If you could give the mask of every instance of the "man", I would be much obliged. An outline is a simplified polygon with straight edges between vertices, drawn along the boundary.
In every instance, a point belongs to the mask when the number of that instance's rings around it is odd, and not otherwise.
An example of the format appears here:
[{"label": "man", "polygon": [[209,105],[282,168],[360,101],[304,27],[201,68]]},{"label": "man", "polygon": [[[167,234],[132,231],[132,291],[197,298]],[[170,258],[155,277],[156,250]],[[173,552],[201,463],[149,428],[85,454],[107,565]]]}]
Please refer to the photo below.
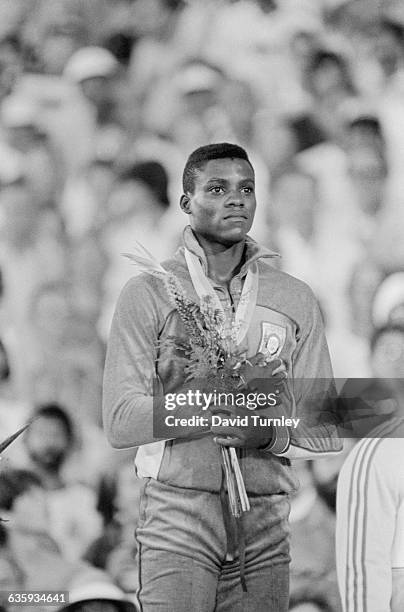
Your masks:
[{"label": "man", "polygon": [[[135,612],[135,607],[119,588],[114,585],[107,573],[91,566],[81,559],[73,562],[65,559],[62,551],[50,535],[49,518],[44,500],[44,491],[39,478],[31,471],[18,469],[0,471],[0,513],[5,520],[4,527],[0,523],[0,610],[2,603],[7,604],[7,594],[10,590],[45,591],[51,590],[69,592],[69,597],[59,598],[59,607],[55,600],[51,607],[55,610],[74,612]],[[31,606],[22,603],[18,610],[26,609],[32,612],[39,609],[38,603]],[[51,609],[47,606],[40,606],[44,609]]]},{"label": "man", "polygon": [[[387,402],[379,404],[379,412],[373,401],[373,418],[366,423],[372,423],[372,429],[362,427],[365,436],[353,449],[347,458],[340,472],[337,491],[337,513],[336,544],[338,583],[344,612],[401,612],[404,608],[404,447],[402,439],[404,435],[404,420],[402,414],[402,404],[404,396],[404,324],[392,322],[376,330],[371,343],[371,355],[372,369],[379,382],[384,378],[383,395],[395,402],[396,408],[389,415],[386,411]],[[373,397],[367,392],[367,402]]]},{"label": "man", "polygon": [[[275,428],[246,426],[240,419],[252,412],[242,407],[226,406],[224,410],[236,417],[236,426],[211,420],[223,407],[209,405],[208,425],[184,428],[158,441],[158,431],[153,431],[153,417],[159,414],[160,399],[156,400],[153,416],[153,377],[158,377],[166,394],[187,388],[184,366],[170,340],[175,337],[186,343],[187,334],[178,311],[170,304],[163,282],[153,275],[143,274],[129,281],[121,294],[114,317],[108,348],[104,381],[104,425],[110,441],[117,448],[140,446],[136,459],[137,471],[145,480],[136,535],[139,551],[139,603],[143,611],[239,611],[244,610],[282,612],[288,608],[288,495],[298,485],[291,471],[289,457],[311,456],[315,453],[339,450],[339,443],[327,437],[327,427],[314,439],[307,430],[290,436],[285,428],[277,432]],[[235,145],[220,143],[201,147],[191,154],[184,169],[181,207],[191,222],[184,232],[184,247],[162,265],[179,279],[188,297],[196,304],[202,304],[205,291],[237,335],[237,347],[250,358],[234,366],[248,390],[273,382],[283,387],[282,398],[290,387],[284,374],[297,378],[330,380],[332,372],[319,309],[311,291],[306,285],[268,265],[276,254],[260,246],[248,237],[256,209],[254,172],[245,150]],[[220,449],[225,446],[236,447],[251,510],[237,520],[230,512],[224,483]],[[309,392],[306,381],[295,389],[292,406],[285,402],[284,412],[293,414],[293,401],[299,407]],[[174,409],[173,415],[201,415],[201,409],[190,404]]]},{"label": "man", "polygon": [[96,508],[96,495],[92,489],[78,481],[84,476],[77,474],[76,482],[68,482],[64,474],[64,468],[70,453],[75,445],[76,437],[72,422],[65,409],[55,403],[41,404],[33,413],[34,419],[24,437],[24,441],[30,468],[40,479],[44,492],[44,497],[48,514],[48,527],[49,533],[60,547],[65,558],[72,561],[80,559],[92,541],[101,534],[102,520]]}]

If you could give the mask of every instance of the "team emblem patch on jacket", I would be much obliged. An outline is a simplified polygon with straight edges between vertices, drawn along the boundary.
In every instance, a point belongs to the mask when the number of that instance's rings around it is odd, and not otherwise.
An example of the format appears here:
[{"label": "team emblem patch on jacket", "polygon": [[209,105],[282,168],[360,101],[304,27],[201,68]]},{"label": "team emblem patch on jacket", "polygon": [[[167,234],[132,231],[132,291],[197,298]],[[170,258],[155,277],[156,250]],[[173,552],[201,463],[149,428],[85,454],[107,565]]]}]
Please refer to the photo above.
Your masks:
[{"label": "team emblem patch on jacket", "polygon": [[263,321],[261,323],[261,337],[258,352],[262,353],[273,358],[277,357],[280,353],[286,341],[286,328],[276,324]]}]

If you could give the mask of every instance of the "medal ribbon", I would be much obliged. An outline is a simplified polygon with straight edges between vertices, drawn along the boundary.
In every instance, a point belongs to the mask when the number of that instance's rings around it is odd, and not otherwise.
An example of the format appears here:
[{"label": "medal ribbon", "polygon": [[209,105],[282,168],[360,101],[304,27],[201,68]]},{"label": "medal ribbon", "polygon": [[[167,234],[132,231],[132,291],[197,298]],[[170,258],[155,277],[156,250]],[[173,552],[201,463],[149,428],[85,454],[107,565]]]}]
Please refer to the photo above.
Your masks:
[{"label": "medal ribbon", "polygon": [[[253,315],[257,299],[258,291],[258,265],[254,262],[249,268],[245,280],[241,296],[236,311],[234,319],[234,325],[236,330],[235,345],[240,345],[248,331]],[[185,258],[194,288],[200,300],[205,296],[210,296],[215,308],[221,312],[225,321],[225,314],[223,306],[216,292],[212,286],[204,272],[199,258],[193,253],[189,249],[185,248]]]}]

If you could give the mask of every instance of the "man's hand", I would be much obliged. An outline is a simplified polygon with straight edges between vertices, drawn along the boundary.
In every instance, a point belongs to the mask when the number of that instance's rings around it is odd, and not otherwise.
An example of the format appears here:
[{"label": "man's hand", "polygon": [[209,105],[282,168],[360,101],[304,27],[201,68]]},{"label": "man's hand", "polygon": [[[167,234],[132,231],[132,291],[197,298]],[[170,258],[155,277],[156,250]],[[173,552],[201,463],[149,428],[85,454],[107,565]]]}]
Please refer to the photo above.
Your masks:
[{"label": "man's hand", "polygon": [[[260,425],[259,416],[264,416],[260,410],[250,410],[243,406],[221,406],[209,406],[210,415],[222,418],[223,423],[217,424],[217,419],[211,419],[211,430],[215,437],[216,443],[226,446],[260,449],[269,445],[273,435],[273,430],[272,426]],[[234,369],[240,381],[238,388],[240,392],[246,394],[273,393],[280,397],[276,404],[281,402],[281,393],[286,381],[287,374],[285,365],[281,359],[270,359],[260,352],[251,358],[236,365]],[[266,409],[265,416],[269,416]]]},{"label": "man's hand", "polygon": [[[249,410],[243,407],[233,406],[213,406],[209,408],[211,415],[211,431],[215,436],[215,442],[224,446],[232,447],[253,448],[258,449],[268,446],[272,438],[272,434],[273,430],[271,426],[260,425],[258,421],[258,411]],[[212,416],[219,417],[223,423],[217,424],[212,423]],[[255,415],[256,419],[251,418]]]},{"label": "man's hand", "polygon": [[282,388],[287,377],[286,366],[280,358],[271,359],[267,358],[261,353],[257,353],[254,357],[242,363],[236,371],[240,379],[241,384],[240,387],[249,391],[263,391],[263,386],[267,387],[268,382],[272,389]]}]

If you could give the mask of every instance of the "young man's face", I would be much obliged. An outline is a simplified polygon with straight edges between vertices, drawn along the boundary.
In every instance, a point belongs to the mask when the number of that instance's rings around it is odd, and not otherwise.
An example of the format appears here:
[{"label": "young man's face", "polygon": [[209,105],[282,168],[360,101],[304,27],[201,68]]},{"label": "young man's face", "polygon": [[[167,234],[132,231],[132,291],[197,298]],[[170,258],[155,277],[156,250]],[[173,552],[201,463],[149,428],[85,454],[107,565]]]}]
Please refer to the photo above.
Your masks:
[{"label": "young man's face", "polygon": [[202,170],[198,171],[195,181],[194,193],[183,196],[181,203],[182,207],[190,216],[190,224],[196,233],[210,242],[229,246],[243,240],[252,226],[256,206],[254,173],[249,163],[242,159],[225,158],[208,161]]}]

